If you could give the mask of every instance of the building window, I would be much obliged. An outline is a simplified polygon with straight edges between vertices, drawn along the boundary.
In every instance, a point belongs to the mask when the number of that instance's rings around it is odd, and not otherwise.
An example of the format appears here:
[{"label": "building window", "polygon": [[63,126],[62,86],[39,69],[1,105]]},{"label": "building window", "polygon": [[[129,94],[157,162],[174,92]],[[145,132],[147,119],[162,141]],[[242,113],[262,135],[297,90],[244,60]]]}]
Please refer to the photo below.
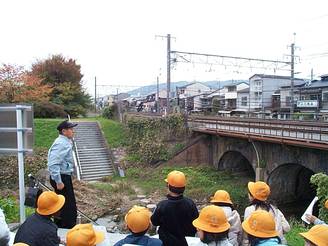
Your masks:
[{"label": "building window", "polygon": [[322,101],[327,102],[328,100],[328,92],[323,92],[322,97]]},{"label": "building window", "polygon": [[236,90],[236,87],[234,86],[229,86],[228,88],[228,92],[232,92]]},{"label": "building window", "polygon": [[310,100],[317,100],[318,99],[317,95],[310,95]]},{"label": "building window", "polygon": [[241,105],[243,106],[247,106],[247,97],[242,97],[241,100]]},{"label": "building window", "polygon": [[291,101],[292,101],[290,96],[287,96],[286,99],[286,106],[291,106],[292,105]]}]

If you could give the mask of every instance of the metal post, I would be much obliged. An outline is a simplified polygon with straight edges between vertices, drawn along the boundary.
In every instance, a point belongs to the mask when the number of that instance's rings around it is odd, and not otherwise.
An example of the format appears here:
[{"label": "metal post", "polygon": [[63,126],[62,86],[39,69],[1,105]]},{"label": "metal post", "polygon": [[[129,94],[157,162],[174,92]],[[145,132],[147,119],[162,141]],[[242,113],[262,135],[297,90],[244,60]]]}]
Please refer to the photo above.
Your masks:
[{"label": "metal post", "polygon": [[167,34],[167,111],[168,115],[170,112],[170,84],[171,80],[170,76],[171,76],[170,72],[171,68],[171,50],[170,46],[171,36],[170,34]]},{"label": "metal post", "polygon": [[17,105],[16,108],[16,112],[17,132],[17,143],[18,157],[19,177],[19,193],[20,199],[19,197],[20,203],[20,223],[23,223],[25,220],[25,208],[24,204],[25,198],[25,194],[24,173],[24,153],[23,132],[23,114],[24,114],[23,110],[25,110],[20,106],[22,105]]},{"label": "metal post", "polygon": [[97,84],[96,77],[95,78],[95,96],[94,100],[95,106],[95,113],[97,113],[97,104],[96,100],[97,96],[96,91]]},{"label": "metal post", "polygon": [[158,114],[160,110],[159,109],[159,76],[157,76],[157,90],[156,105],[156,111]]},{"label": "metal post", "polygon": [[290,108],[291,119],[293,118],[294,108],[294,53],[295,45],[293,42],[291,45],[291,110]]}]

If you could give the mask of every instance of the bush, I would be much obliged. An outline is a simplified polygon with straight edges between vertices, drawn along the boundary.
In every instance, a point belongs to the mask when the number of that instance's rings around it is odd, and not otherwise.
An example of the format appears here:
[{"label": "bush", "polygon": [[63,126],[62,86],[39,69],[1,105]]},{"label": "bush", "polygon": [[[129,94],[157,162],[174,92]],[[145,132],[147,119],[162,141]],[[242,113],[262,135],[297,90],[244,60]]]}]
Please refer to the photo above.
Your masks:
[{"label": "bush", "polygon": [[34,117],[37,118],[63,118],[67,116],[67,114],[64,110],[64,106],[49,102],[42,102],[40,103],[35,103],[34,106]]},{"label": "bush", "polygon": [[328,175],[327,175],[323,173],[318,173],[314,175],[313,175],[310,180],[311,184],[314,184],[317,188],[317,195],[319,199],[319,218],[327,222],[328,220],[328,211],[324,206],[325,201],[328,199]]},{"label": "bush", "polygon": [[105,107],[102,112],[102,117],[109,119],[113,119],[118,118],[118,111],[117,104],[113,104],[113,105]]}]

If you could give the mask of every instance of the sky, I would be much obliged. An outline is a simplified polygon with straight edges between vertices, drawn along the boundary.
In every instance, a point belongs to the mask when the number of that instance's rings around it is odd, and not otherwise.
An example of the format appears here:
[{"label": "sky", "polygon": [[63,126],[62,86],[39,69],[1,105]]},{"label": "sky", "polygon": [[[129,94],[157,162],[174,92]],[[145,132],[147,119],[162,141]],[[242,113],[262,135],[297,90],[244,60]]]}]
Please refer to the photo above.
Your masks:
[{"label": "sky", "polygon": [[[315,77],[328,73],[328,1],[324,0],[301,1],[287,0],[154,0],[55,0],[0,0],[0,19],[1,27],[0,50],[0,63],[7,63],[21,65],[28,69],[34,61],[48,58],[53,54],[59,54],[75,59],[82,69],[84,87],[93,97],[94,93],[94,78],[97,77],[97,96],[130,90],[140,86],[154,84],[158,75],[161,83],[166,82],[166,39],[155,36],[170,34],[174,37],[171,44],[172,50],[288,61],[290,51],[288,47],[293,41],[298,48],[295,52],[297,56],[295,69],[298,77],[309,78],[312,67]],[[177,63],[172,70],[171,81],[197,81],[239,79],[247,79],[255,73],[273,74],[274,71],[252,68],[242,70],[237,67],[192,63]],[[276,75],[288,75],[289,71],[275,71]]]}]

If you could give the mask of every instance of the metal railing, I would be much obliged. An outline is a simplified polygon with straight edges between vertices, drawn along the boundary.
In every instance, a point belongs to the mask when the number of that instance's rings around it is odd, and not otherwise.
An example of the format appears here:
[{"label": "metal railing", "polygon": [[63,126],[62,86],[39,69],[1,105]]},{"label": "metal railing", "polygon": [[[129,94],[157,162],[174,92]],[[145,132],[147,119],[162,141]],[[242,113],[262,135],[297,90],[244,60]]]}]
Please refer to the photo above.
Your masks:
[{"label": "metal railing", "polygon": [[328,148],[328,123],[316,122],[310,122],[270,120],[261,119],[243,118],[213,117],[188,117],[188,126],[193,129],[219,132],[223,133],[227,133],[231,135],[244,135],[245,137],[254,136],[265,138],[266,137],[295,141],[310,142],[314,143],[327,144]]}]

